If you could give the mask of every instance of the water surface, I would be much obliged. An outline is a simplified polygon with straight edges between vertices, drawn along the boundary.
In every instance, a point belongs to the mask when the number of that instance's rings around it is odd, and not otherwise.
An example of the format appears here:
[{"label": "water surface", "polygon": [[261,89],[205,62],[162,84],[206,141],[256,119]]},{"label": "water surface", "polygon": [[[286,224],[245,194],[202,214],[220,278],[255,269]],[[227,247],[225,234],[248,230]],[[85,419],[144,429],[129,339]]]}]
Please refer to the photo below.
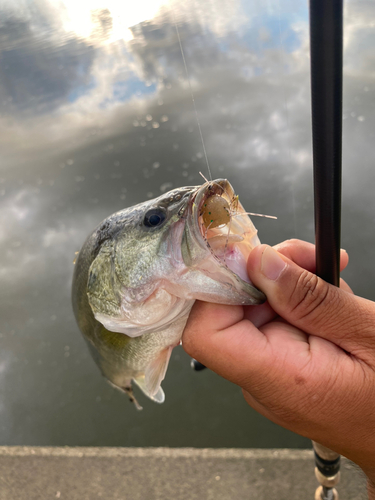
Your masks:
[{"label": "water surface", "polygon": [[[248,211],[277,215],[278,221],[255,220],[262,241],[271,244],[293,237],[314,241],[313,214],[308,24],[306,2],[216,0],[203,5],[193,0],[183,2],[84,2],[41,0],[33,3],[5,0],[0,5],[0,205],[1,209],[0,262],[0,438],[1,444],[58,445],[266,447],[307,447],[310,442],[279,427],[257,414],[244,403],[240,389],[210,372],[192,373],[188,357],[179,347],[174,351],[165,383],[166,403],[159,406],[139,396],[145,411],[138,412],[100,376],[75,323],[69,300],[74,256],[91,230],[109,214],[178,186],[203,183],[199,171],[209,176],[176,29],[177,24],[213,177],[228,177]],[[345,17],[344,160],[342,244],[352,259],[344,276],[357,294],[375,300],[373,263],[374,235],[375,79],[375,5],[370,1],[347,1]]]}]

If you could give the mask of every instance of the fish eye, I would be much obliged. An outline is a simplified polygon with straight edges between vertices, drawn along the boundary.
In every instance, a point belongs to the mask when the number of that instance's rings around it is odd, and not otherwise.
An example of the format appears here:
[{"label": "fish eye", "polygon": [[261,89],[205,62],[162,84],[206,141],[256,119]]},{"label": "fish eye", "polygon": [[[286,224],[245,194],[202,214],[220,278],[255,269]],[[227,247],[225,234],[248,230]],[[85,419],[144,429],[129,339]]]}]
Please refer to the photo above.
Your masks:
[{"label": "fish eye", "polygon": [[159,226],[164,222],[166,218],[166,214],[164,210],[159,208],[155,209],[152,209],[148,211],[145,215],[144,220],[144,225],[148,227],[155,227]]}]

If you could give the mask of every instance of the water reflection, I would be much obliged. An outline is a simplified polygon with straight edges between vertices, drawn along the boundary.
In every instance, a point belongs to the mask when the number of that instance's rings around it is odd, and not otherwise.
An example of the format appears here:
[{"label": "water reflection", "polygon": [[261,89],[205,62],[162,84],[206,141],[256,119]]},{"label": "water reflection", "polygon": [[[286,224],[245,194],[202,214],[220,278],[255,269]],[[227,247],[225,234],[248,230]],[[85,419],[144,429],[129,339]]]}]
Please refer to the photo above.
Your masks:
[{"label": "water reflection", "polygon": [[[140,414],[101,379],[74,322],[70,304],[70,286],[74,254],[93,227],[111,213],[177,186],[202,183],[199,171],[208,174],[176,31],[177,22],[213,177],[228,176],[248,210],[276,214],[279,222],[256,220],[262,240],[271,244],[293,236],[313,240],[308,22],[305,2],[298,0],[283,2],[250,2],[215,0],[203,6],[198,2],[139,2],[131,8],[120,2],[22,2],[2,2],[0,9],[0,142],[1,270],[0,431],[3,444],[169,445],[184,446],[305,446],[308,442],[277,427],[245,407],[239,390],[211,373],[193,374],[183,350],[175,350],[164,387],[168,399],[162,407],[143,401],[146,410]],[[351,255],[351,266],[345,275],[356,292],[374,300],[372,282],[375,277],[370,258],[374,242],[372,227],[374,208],[373,193],[366,186],[374,180],[374,70],[375,8],[370,2],[347,1],[345,36],[343,245]]]}]

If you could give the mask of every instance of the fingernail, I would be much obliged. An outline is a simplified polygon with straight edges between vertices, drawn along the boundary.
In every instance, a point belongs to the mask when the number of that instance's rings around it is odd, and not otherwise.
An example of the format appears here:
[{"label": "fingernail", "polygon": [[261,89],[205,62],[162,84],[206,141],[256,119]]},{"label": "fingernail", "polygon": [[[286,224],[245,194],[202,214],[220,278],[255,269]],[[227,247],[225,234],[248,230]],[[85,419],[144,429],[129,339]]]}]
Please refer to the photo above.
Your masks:
[{"label": "fingernail", "polygon": [[280,275],[287,265],[285,261],[281,258],[277,252],[270,247],[267,247],[262,255],[261,264],[261,271],[267,278],[271,280],[276,281]]}]

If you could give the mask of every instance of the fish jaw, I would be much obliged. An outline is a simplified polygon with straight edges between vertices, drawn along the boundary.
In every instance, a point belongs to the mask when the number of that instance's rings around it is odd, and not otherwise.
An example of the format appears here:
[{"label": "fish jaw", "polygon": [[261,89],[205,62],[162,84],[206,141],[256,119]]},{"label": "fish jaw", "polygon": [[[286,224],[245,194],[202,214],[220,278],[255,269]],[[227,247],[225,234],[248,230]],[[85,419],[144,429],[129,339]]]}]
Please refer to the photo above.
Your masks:
[{"label": "fish jaw", "polygon": [[[254,305],[262,303],[266,300],[265,295],[253,286],[248,277],[246,267],[248,257],[252,249],[260,243],[256,228],[235,195],[232,185],[225,179],[219,179],[214,181],[207,182],[197,190],[189,205],[184,236],[182,243],[182,253],[184,261],[187,267],[198,271],[217,282],[219,286],[210,291],[206,288],[205,293],[197,293],[195,298],[218,303],[240,305]],[[203,207],[207,199],[215,194],[225,197],[231,205],[235,205],[229,223],[212,229],[204,225],[202,218]]]}]

